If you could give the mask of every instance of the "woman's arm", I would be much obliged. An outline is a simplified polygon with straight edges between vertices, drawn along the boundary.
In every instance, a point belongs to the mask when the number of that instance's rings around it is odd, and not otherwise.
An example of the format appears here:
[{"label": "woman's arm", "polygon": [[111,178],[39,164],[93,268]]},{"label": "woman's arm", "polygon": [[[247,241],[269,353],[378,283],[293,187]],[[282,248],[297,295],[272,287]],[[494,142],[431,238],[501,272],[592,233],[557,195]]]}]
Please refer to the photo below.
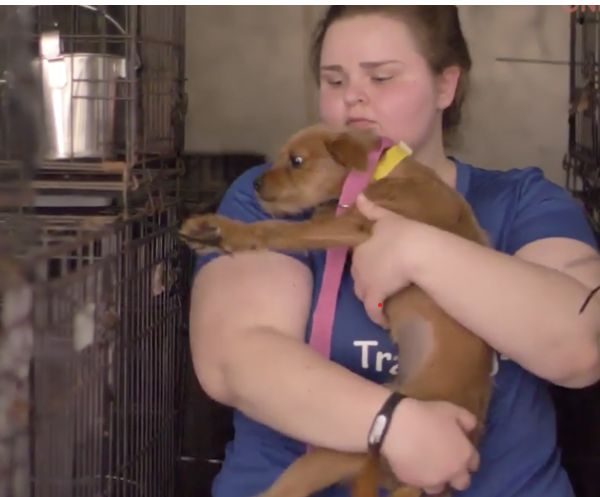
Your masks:
[{"label": "woman's arm", "polygon": [[220,402],[235,407],[254,419],[290,436],[312,444],[352,451],[366,450],[367,431],[377,410],[388,395],[387,389],[361,378],[335,363],[324,360],[303,343],[312,290],[312,276],[308,268],[291,258],[277,253],[239,253],[232,257],[221,257],[209,263],[199,273],[193,286],[191,316],[191,343],[194,366],[200,382],[208,394]]},{"label": "woman's arm", "polygon": [[[312,293],[312,275],[303,264],[287,256],[269,252],[239,253],[232,257],[220,257],[206,264],[195,279],[191,305],[191,343],[193,363],[198,379],[208,395],[220,402],[237,408],[250,417],[284,434],[312,445],[353,452],[364,452],[367,447],[367,435],[374,417],[390,393],[387,389],[363,378],[313,352],[303,341]],[[469,485],[469,470],[478,456],[464,434],[475,426],[474,417],[463,409],[444,402],[420,402],[405,398],[396,409],[383,451],[399,477],[408,483],[422,487],[433,487],[448,482],[458,490]]]},{"label": "woman's arm", "polygon": [[[561,238],[548,238],[529,243],[512,256],[478,245],[447,232],[397,216],[361,198],[357,203],[362,211],[377,222],[373,238],[355,250],[353,273],[368,312],[375,314],[375,303],[388,295],[392,289],[390,279],[401,286],[411,281],[423,289],[452,316],[479,335],[493,347],[535,374],[556,384],[572,388],[588,386],[600,379],[599,339],[600,331],[600,296],[594,297],[582,315],[578,312],[590,291],[600,283],[600,257],[592,247],[576,240]],[[378,271],[373,265],[376,253],[378,262],[385,269],[381,276],[372,276]]]},{"label": "woman's arm", "polygon": [[592,288],[600,284],[600,259],[594,250],[581,242],[565,239],[545,239],[528,244],[512,256],[479,246],[445,232],[427,229],[422,231],[419,240],[419,250],[412,251],[411,273],[414,280],[460,322],[477,333],[499,351],[539,376],[559,385],[576,388],[591,385],[600,379],[600,365],[598,339],[600,335],[600,298],[593,299],[583,313],[579,314],[580,308]]}]

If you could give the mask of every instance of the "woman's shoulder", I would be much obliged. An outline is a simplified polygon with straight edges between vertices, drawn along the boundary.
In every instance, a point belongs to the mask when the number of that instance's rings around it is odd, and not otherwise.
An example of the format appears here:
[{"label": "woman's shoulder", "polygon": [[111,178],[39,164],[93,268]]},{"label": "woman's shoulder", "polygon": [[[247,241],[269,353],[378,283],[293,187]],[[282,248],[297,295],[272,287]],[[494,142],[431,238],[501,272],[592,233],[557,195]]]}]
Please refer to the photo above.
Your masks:
[{"label": "woman's shoulder", "polygon": [[554,237],[566,237],[576,239],[592,245],[596,241],[582,202],[568,190],[548,178],[541,167],[534,166],[501,170],[487,169],[469,164],[461,163],[458,167],[464,189],[463,193],[488,231],[496,234],[497,242],[511,253],[527,243],[541,238]]},{"label": "woman's shoulder", "polygon": [[538,166],[514,167],[503,169],[486,168],[468,163],[457,161],[458,173],[458,186],[465,195],[480,201],[484,199],[507,203],[513,207],[540,204],[550,198],[559,199],[568,204],[577,204],[578,202],[570,191],[548,178],[543,169]]},{"label": "woman's shoulder", "polygon": [[488,168],[478,165],[471,164],[466,162],[457,161],[457,165],[462,168],[468,170],[471,188],[486,188],[492,190],[515,189],[523,189],[528,186],[535,185],[542,185],[548,188],[566,191],[565,189],[549,179],[542,168],[538,166],[510,167],[504,169]]},{"label": "woman's shoulder", "polygon": [[257,204],[257,200],[255,195],[253,183],[255,179],[268,169],[269,165],[265,163],[253,166],[247,169],[235,178],[228,186],[225,190],[219,206],[219,211],[227,210],[227,208],[239,202],[246,203]]}]

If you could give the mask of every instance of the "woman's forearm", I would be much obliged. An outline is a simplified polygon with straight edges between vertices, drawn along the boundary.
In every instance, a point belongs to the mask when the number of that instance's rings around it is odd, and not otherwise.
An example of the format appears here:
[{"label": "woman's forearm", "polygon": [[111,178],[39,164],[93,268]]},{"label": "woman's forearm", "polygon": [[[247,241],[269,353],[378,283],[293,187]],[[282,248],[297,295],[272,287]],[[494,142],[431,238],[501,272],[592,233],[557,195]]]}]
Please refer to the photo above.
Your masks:
[{"label": "woman's forearm", "polygon": [[233,406],[252,418],[296,439],[302,440],[310,444],[344,451],[361,452],[367,449],[367,434],[374,416],[390,393],[386,388],[364,379],[335,363],[325,360],[303,344],[296,340],[271,329],[256,328],[241,333],[238,341],[230,346],[226,362],[222,365],[225,390],[223,402]]},{"label": "woman's forearm", "polygon": [[598,350],[596,334],[600,325],[600,307],[597,298],[582,315],[579,310],[590,289],[573,278],[558,271],[476,245],[451,234],[426,228],[420,233],[419,246],[412,256],[413,281],[431,295],[449,314],[479,335],[493,347],[541,377],[566,386],[585,386],[598,378]]}]

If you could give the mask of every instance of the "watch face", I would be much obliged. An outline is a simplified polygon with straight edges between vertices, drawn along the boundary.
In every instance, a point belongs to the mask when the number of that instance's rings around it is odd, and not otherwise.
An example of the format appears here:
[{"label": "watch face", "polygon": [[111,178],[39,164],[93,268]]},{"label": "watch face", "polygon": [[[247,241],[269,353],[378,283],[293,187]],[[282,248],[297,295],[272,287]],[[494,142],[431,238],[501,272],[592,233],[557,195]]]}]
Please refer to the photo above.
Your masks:
[{"label": "watch face", "polygon": [[380,443],[382,436],[388,420],[385,414],[378,414],[375,419],[371,428],[369,435],[368,441],[371,445]]}]

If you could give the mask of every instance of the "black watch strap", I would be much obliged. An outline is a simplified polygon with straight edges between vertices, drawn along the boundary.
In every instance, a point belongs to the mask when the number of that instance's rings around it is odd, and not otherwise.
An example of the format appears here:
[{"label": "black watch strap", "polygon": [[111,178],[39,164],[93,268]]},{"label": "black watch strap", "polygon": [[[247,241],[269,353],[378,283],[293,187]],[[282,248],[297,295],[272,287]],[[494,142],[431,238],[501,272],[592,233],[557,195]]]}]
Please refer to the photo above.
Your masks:
[{"label": "black watch strap", "polygon": [[597,288],[592,289],[588,295],[587,296],[583,304],[580,309],[579,314],[582,314],[594,295],[595,294],[599,291],[600,291],[600,286],[595,287]]},{"label": "black watch strap", "polygon": [[399,402],[407,397],[395,391],[390,394],[390,395],[379,410],[372,423],[368,436],[368,444],[369,452],[375,455],[379,455],[383,442],[388,431],[391,419],[394,411]]}]

